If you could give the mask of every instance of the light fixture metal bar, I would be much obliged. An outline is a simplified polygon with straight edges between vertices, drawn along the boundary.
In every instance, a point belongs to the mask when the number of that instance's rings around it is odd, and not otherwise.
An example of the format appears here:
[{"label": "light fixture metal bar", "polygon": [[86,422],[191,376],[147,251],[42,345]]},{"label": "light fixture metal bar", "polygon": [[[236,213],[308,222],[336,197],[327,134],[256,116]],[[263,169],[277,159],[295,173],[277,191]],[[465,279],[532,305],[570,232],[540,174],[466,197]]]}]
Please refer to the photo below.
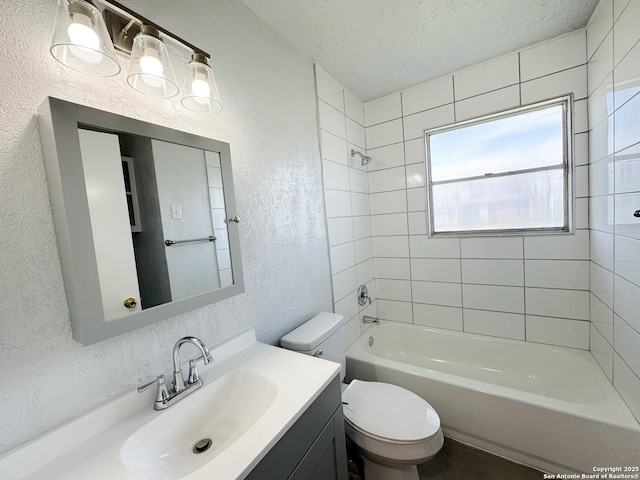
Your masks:
[{"label": "light fixture metal bar", "polygon": [[[126,54],[130,54],[134,37],[140,30],[142,24],[152,26],[165,36],[196,53],[201,54],[208,58],[211,58],[210,54],[188,42],[128,8],[117,1],[109,0],[95,0],[105,6],[104,16],[106,24],[116,49]],[[129,25],[131,19],[135,19],[139,24]],[[130,27],[125,31],[127,26]]]}]

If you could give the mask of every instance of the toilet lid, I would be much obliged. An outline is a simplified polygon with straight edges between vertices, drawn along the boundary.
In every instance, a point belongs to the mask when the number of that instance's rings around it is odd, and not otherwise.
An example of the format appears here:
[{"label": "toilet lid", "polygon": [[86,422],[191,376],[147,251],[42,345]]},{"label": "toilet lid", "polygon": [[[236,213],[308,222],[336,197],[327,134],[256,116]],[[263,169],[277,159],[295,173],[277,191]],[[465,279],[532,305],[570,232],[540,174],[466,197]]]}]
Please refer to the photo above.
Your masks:
[{"label": "toilet lid", "polygon": [[386,383],[353,380],[342,395],[344,415],[351,424],[364,432],[383,438],[395,441],[413,442],[426,439],[437,433],[440,427],[440,420],[435,410],[424,400],[406,389]]}]

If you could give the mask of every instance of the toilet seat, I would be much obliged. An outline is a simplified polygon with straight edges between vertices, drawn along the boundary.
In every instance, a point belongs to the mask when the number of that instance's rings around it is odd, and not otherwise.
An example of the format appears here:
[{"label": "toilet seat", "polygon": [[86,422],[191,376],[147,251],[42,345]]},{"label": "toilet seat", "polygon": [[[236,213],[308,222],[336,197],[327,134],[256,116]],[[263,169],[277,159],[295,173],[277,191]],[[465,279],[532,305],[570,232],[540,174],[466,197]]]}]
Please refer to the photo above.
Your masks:
[{"label": "toilet seat", "polygon": [[406,389],[394,385],[378,382],[368,382],[353,380],[342,394],[346,433],[360,448],[364,455],[378,461],[382,459],[393,463],[408,464],[422,463],[437,453],[443,445],[444,440],[438,415],[432,407],[424,400]]},{"label": "toilet seat", "polygon": [[390,384],[379,382],[369,382],[353,380],[345,390],[342,395],[344,415],[347,421],[355,428],[361,432],[376,438],[394,443],[412,443],[421,442],[435,436],[440,428],[440,419],[434,408],[422,398],[403,388]]}]

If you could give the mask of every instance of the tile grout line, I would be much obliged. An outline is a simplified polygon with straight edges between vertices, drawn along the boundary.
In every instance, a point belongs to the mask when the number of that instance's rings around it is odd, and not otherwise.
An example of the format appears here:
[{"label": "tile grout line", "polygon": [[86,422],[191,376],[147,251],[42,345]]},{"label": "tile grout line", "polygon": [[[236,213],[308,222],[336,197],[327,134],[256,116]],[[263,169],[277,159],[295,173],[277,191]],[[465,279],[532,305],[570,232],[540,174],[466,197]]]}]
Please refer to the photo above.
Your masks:
[{"label": "tile grout line", "polygon": [[400,107],[402,131],[402,139],[403,159],[405,200],[407,209],[405,213],[406,227],[407,234],[406,234],[409,259],[409,282],[410,288],[409,295],[410,293],[411,316],[411,323],[415,325],[414,311],[413,304],[414,306],[413,296],[412,281],[413,273],[412,275],[411,248],[409,238],[410,228],[408,206],[409,201],[408,198],[407,172],[406,153],[404,113],[404,108],[402,98],[402,94],[400,94]]},{"label": "tile grout line", "polygon": [[523,302],[524,302],[523,306],[524,318],[523,316],[524,322],[524,341],[527,342],[527,319],[526,296],[527,289],[526,284],[526,265],[525,242],[525,238],[523,235],[522,240],[522,254],[523,276]]}]

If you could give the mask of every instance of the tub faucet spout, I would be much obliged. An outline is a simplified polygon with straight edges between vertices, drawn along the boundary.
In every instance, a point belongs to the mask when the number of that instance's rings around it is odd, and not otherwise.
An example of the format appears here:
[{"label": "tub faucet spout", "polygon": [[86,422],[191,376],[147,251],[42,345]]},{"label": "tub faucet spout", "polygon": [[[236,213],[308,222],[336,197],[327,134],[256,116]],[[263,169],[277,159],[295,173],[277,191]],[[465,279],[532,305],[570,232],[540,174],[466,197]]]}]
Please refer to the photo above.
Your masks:
[{"label": "tub faucet spout", "polygon": [[371,323],[372,324],[379,325],[380,323],[378,318],[365,315],[363,315],[362,322],[362,323],[367,324]]}]

